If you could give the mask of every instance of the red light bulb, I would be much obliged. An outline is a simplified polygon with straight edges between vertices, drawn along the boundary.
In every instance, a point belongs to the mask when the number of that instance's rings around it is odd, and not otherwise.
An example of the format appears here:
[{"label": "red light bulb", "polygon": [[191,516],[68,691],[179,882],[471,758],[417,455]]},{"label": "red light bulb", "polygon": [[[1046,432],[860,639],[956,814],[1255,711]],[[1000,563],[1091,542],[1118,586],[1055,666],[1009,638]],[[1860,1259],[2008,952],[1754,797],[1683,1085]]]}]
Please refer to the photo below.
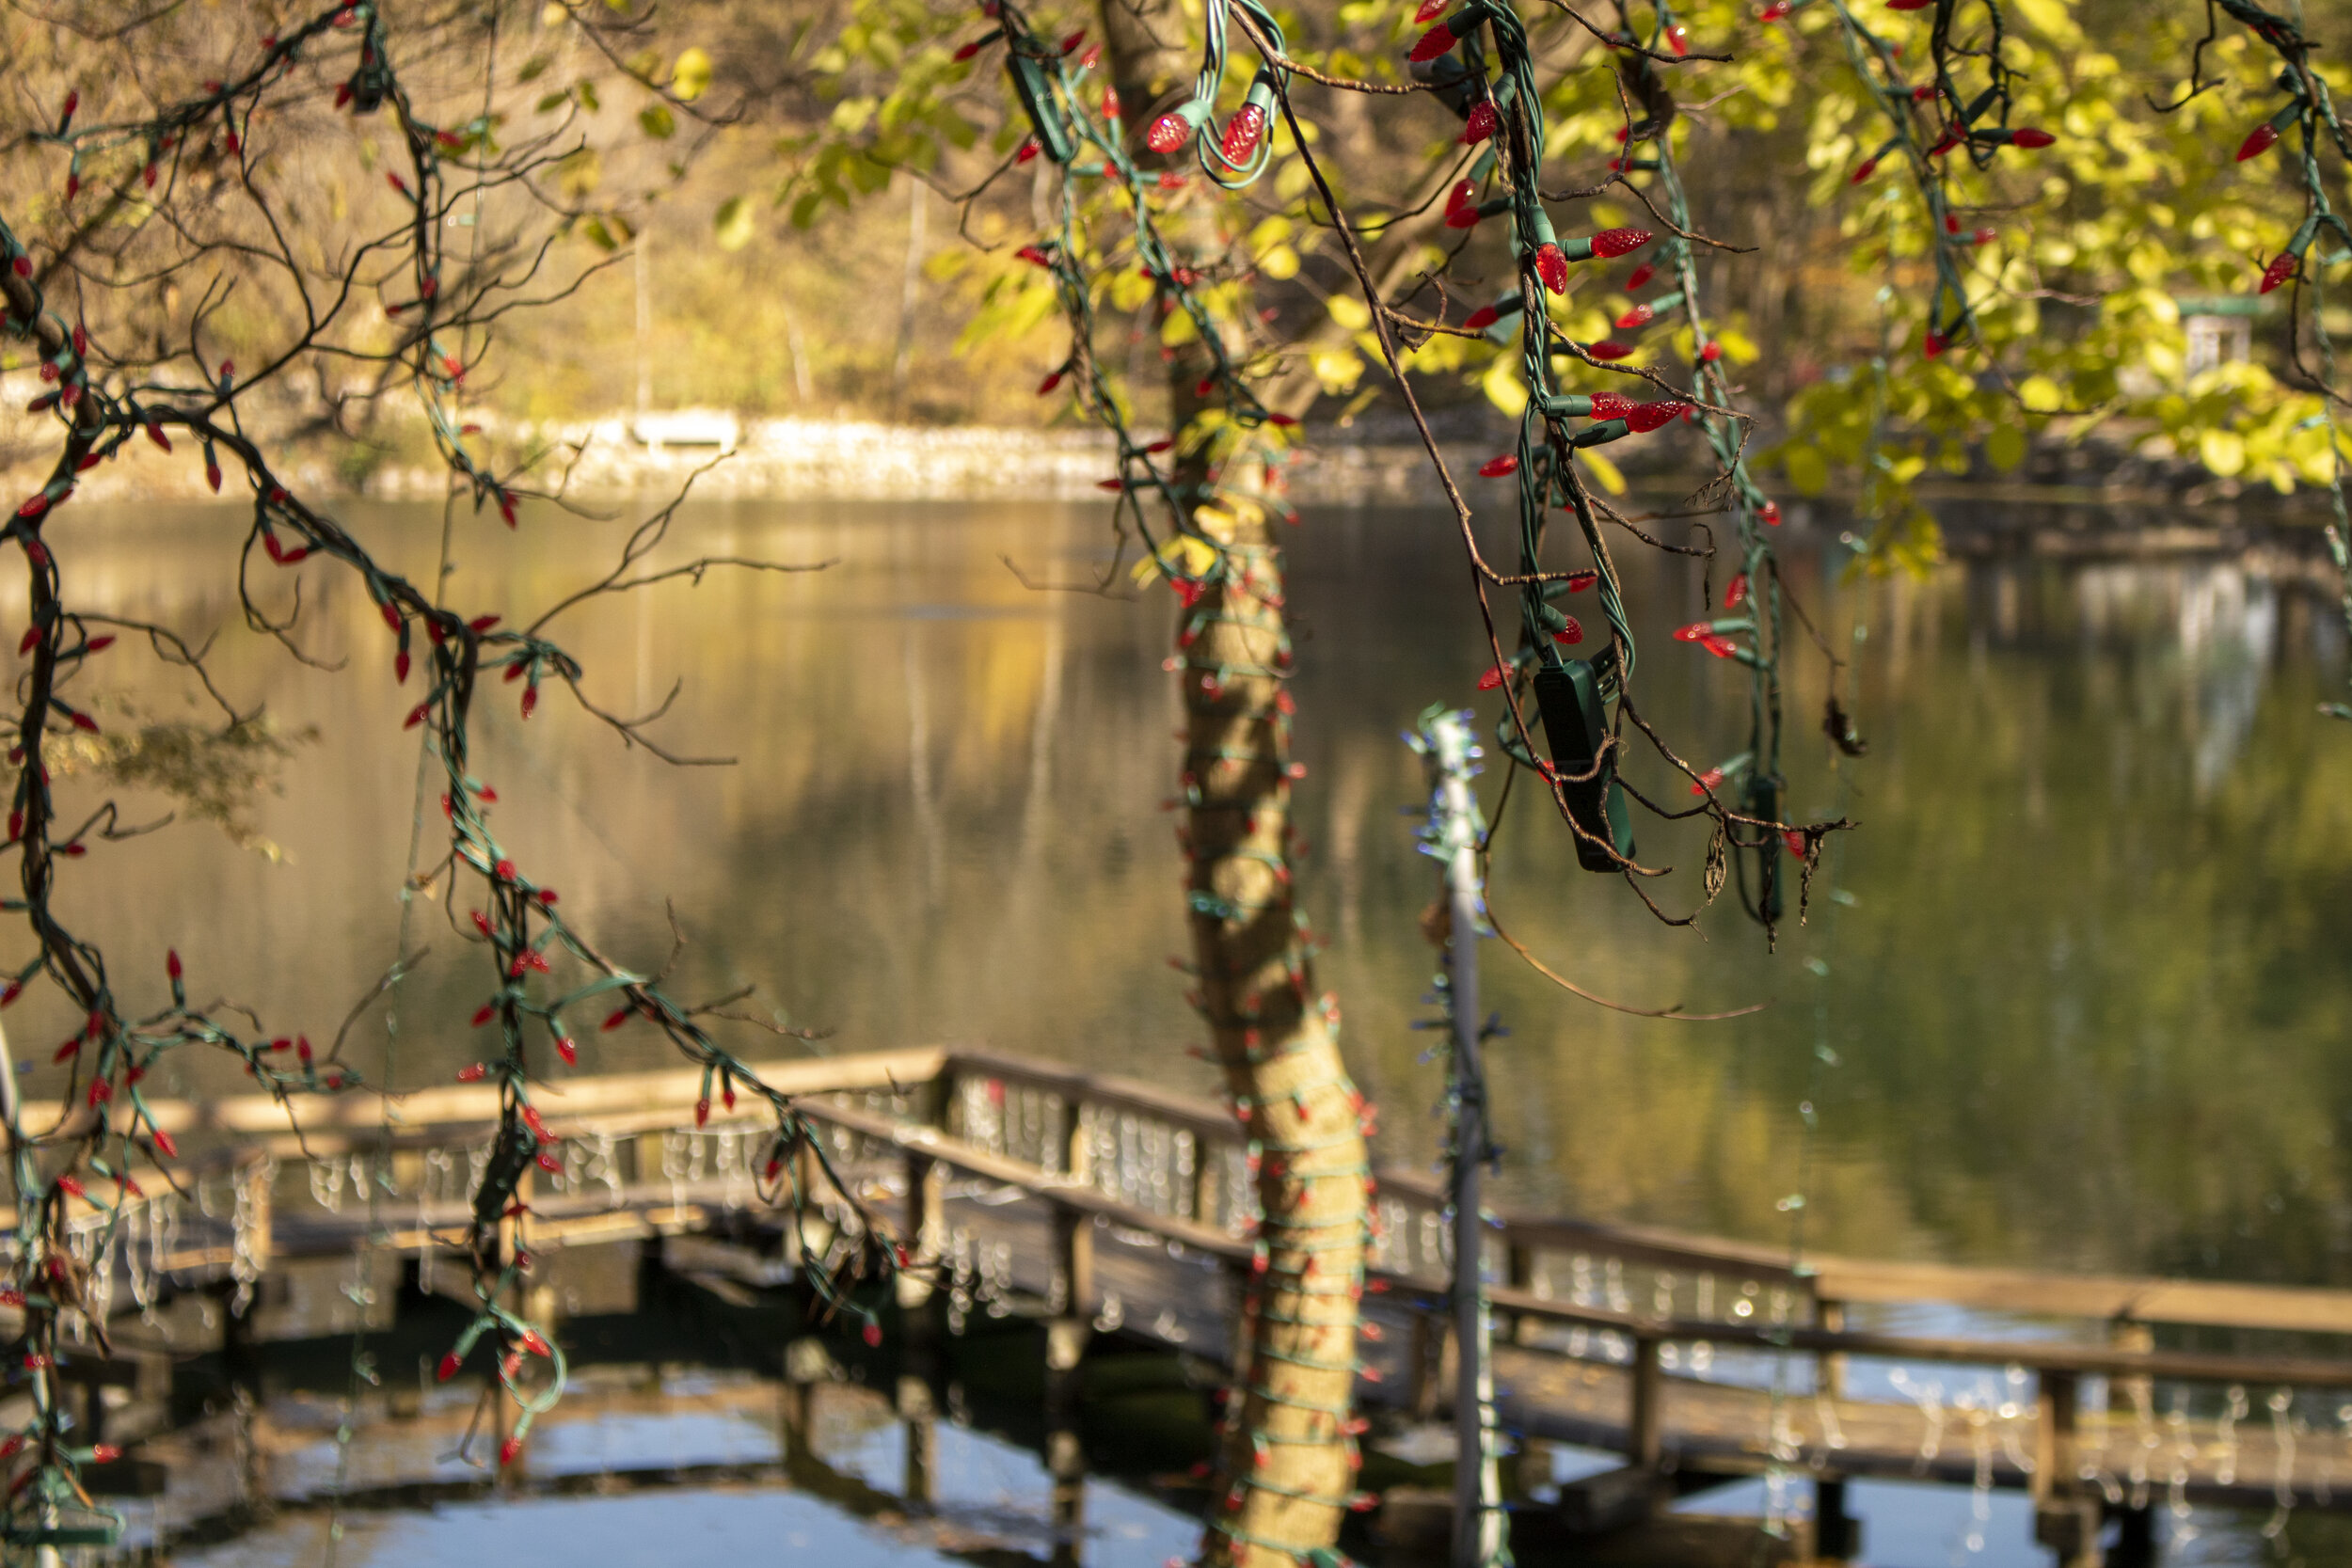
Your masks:
[{"label": "red light bulb", "polygon": [[2279,133],[2269,124],[2265,122],[2258,125],[2242,142],[2235,154],[2235,161],[2241,163],[2250,160],[2266,150],[2279,140]]},{"label": "red light bulb", "polygon": [[1546,289],[1555,294],[1565,293],[1567,277],[1567,263],[1565,254],[1556,244],[1547,243],[1538,248],[1535,258],[1536,270]]},{"label": "red light bulb", "polygon": [[1648,231],[1629,228],[1619,228],[1596,232],[1591,241],[1593,254],[1602,260],[1613,259],[1631,252],[1650,243],[1653,235]]},{"label": "red light bulb", "polygon": [[1508,476],[1517,472],[1519,461],[1515,453],[1505,453],[1494,457],[1482,464],[1477,471],[1481,477],[1495,478]]},{"label": "red light bulb", "polygon": [[1494,135],[1499,126],[1499,116],[1491,102],[1483,101],[1472,106],[1467,117],[1465,129],[1460,140],[1463,145],[1473,145],[1486,140]]},{"label": "red light bulb", "polygon": [[1221,138],[1220,150],[1227,163],[1237,165],[1246,163],[1255,151],[1264,128],[1264,114],[1255,103],[1245,103],[1227,123]]},{"label": "red light bulb", "polygon": [[1165,155],[1178,150],[1189,140],[1193,130],[1191,123],[1182,116],[1170,112],[1156,119],[1146,133],[1146,147],[1153,152]]}]

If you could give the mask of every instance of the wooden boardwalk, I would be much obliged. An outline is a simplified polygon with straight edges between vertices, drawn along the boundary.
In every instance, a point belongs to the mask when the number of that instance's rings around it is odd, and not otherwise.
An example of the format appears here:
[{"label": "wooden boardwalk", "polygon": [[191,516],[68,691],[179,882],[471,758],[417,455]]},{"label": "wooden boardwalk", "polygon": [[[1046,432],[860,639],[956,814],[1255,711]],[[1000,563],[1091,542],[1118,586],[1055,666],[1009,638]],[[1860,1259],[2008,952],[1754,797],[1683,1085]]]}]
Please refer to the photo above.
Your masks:
[{"label": "wooden boardwalk", "polygon": [[[1656,1477],[1782,1472],[1813,1478],[1831,1514],[1848,1478],[1911,1478],[2031,1490],[2044,1539],[2084,1562],[2100,1516],[2175,1504],[2352,1509],[2352,1438],[2336,1396],[2352,1386],[2352,1291],[1996,1271],[1820,1257],[1799,1270],[1772,1250],[1659,1230],[1504,1212],[1491,1235],[1503,1424],[1526,1436],[1616,1450],[1641,1485],[1565,1498],[1592,1523],[1618,1522],[1661,1497]],[[979,1053],[910,1050],[766,1069],[831,1129],[834,1156],[860,1199],[914,1241],[934,1284],[906,1281],[903,1306],[930,1297],[951,1331],[975,1311],[1039,1313],[1075,1333],[1126,1333],[1216,1361],[1225,1355],[1253,1219],[1239,1134],[1224,1107],[1156,1089]],[[106,1246],[118,1315],[172,1292],[255,1285],[263,1326],[352,1272],[444,1269],[496,1109],[491,1090],[462,1085],[408,1096],[392,1108],[389,1161],[376,1164],[386,1107],[363,1096],[304,1108],[300,1133],[264,1099],[157,1107],[183,1145],[233,1138],[186,1199],[167,1195],[81,1221],[92,1247]],[[669,1237],[674,1263],[755,1290],[789,1276],[777,1214],[761,1207],[751,1175],[767,1144],[755,1121],[691,1122],[700,1075],[687,1071],[579,1080],[540,1102],[561,1142],[563,1175],[537,1179],[527,1243],[536,1254]],[[1379,1243],[1362,1402],[1423,1418],[1444,1416],[1446,1229],[1436,1185],[1407,1173],[1381,1173]],[[1852,1308],[1930,1302],[2048,1324],[2031,1338],[1919,1338],[1848,1328]],[[2234,1333],[2265,1353],[2228,1354],[2157,1347],[2181,1328]],[[378,1289],[373,1307],[326,1301],[326,1332],[375,1325],[393,1291]],[[828,1201],[817,1241],[857,1225],[849,1206]]]}]

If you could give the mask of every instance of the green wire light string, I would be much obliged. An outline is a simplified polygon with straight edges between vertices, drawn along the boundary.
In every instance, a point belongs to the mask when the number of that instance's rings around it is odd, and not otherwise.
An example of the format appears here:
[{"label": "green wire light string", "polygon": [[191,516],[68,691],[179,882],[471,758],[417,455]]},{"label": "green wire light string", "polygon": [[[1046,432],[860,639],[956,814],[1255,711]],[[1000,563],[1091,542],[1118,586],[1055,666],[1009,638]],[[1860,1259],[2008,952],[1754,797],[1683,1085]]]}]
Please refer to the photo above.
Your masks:
[{"label": "green wire light string", "polygon": [[[2352,162],[2352,143],[2325,82],[2310,65],[2312,43],[2302,32],[2300,4],[2291,20],[2242,0],[2217,0],[2221,9],[2278,55],[2282,66],[2276,84],[2288,94],[2286,102],[2240,146],[2238,162],[2261,154],[2291,126],[2300,133],[2297,178],[2305,201],[2305,215],[2286,247],[2265,266],[2258,289],[2266,294],[2292,277],[2296,300],[2307,287],[2311,294],[2310,326],[2320,359],[2320,410],[2305,423],[2325,425],[2329,442],[2331,516],[2325,536],[2340,580],[2339,614],[2352,639],[2352,515],[2347,513],[2346,465],[2342,430],[2335,413],[2336,356],[2325,318],[2325,268],[2352,259],[2352,230],[2333,208],[2319,166],[2322,146],[2333,145],[2343,158]],[[2322,230],[2332,231],[2346,245],[2308,268],[2304,263],[2309,248]],[[2188,96],[2169,107],[2176,108],[2202,90],[2201,42]],[[2320,709],[2332,718],[2352,720],[2352,706],[2332,702]]]},{"label": "green wire light string", "polygon": [[[1736,405],[1720,344],[1710,335],[1696,271],[1693,218],[1672,142],[1671,126],[1627,126],[1624,173],[1654,169],[1673,232],[1661,241],[1651,267],[1674,286],[1630,311],[1618,327],[1640,327],[1680,312],[1692,334],[1691,371],[1692,406],[1684,414],[1704,431],[1729,503],[1739,554],[1738,570],[1725,589],[1720,613],[1677,634],[1743,664],[1751,674],[1747,748],[1711,768],[1698,782],[1709,788],[1738,779],[1740,809],[1755,837],[1731,833],[1740,897],[1747,914],[1771,929],[1781,916],[1783,900],[1782,832],[1774,827],[1784,813],[1782,678],[1784,665],[1783,585],[1772,534],[1782,515],[1748,467],[1744,422],[1727,411]],[[1656,8],[1651,50],[1680,37],[1671,8]],[[1804,830],[1793,830],[1788,847],[1802,859],[1813,851]],[[1649,148],[1646,159],[1633,156],[1637,144]],[[1649,62],[1643,58],[1635,68],[1646,75]],[[1755,886],[1749,887],[1750,861],[1754,862]]]},{"label": "green wire light string", "polygon": [[[172,428],[193,435],[202,446],[208,482],[217,490],[225,451],[246,472],[254,504],[245,560],[257,548],[281,567],[321,555],[352,570],[398,640],[397,675],[407,676],[413,628],[425,628],[429,695],[410,712],[445,775],[453,859],[484,876],[495,912],[475,917],[499,969],[498,990],[475,1021],[500,1023],[501,1132],[475,1208],[477,1287],[486,1301],[460,1344],[496,1336],[501,1381],[522,1405],[516,1438],[561,1392],[564,1359],[532,1329],[486,1299],[511,1285],[520,1259],[498,1260],[483,1248],[544,1140],[522,1042],[526,1022],[544,1025],[567,1061],[575,1049],[562,1015],[596,998],[623,1004],[605,1027],[648,1018],[705,1071],[704,1117],[713,1083],[731,1106],[737,1084],[768,1101],[778,1120],[763,1194],[803,1148],[831,1167],[815,1126],[703,1031],[691,1006],[604,958],[556,911],[554,893],[521,875],[485,815],[497,796],[467,770],[468,720],[478,676],[491,668],[529,681],[522,702],[527,718],[544,675],[577,685],[580,664],[534,630],[492,632],[496,617],[463,618],[405,578],[384,569],[349,531],[282,484],[239,418],[240,386],[227,365],[194,388],[157,382],[108,388],[91,373],[84,332],[44,304],[28,247],[0,223],[0,260],[12,273],[7,329],[42,343],[42,379],[55,385],[28,407],[57,421],[63,449],[48,483],[0,526],[0,543],[22,547],[33,571],[35,631],[9,838],[24,847],[26,896],[0,906],[27,915],[42,950],[0,993],[4,1004],[46,970],[90,1021],[56,1054],[74,1066],[67,1095],[108,1111],[71,1143],[63,1166],[43,1181],[19,1125],[12,1162],[19,1180],[15,1283],[0,1300],[26,1310],[25,1370],[35,1393],[33,1420],[0,1445],[0,1459],[32,1453],[0,1517],[0,1538],[15,1544],[96,1544],[119,1532],[119,1518],[90,1504],[76,1476],[97,1455],[67,1442],[52,1370],[74,1266],[66,1242],[69,1197],[111,1211],[101,1245],[112,1243],[125,1206],[92,1197],[80,1170],[115,1184],[124,1200],[142,1197],[130,1168],[177,1156],[137,1085],[164,1051],[186,1044],[216,1045],[236,1053],[258,1083],[277,1096],[358,1086],[360,1075],[338,1062],[318,1062],[306,1040],[244,1037],[231,1022],[189,1008],[177,955],[167,963],[172,1006],[142,1019],[125,1019],[98,950],[63,928],[47,904],[55,857],[80,854],[104,814],[53,844],[50,784],[37,759],[51,717],[86,730],[97,724],[61,696],[61,683],[104,644],[60,598],[61,571],[41,532],[85,469],[118,455],[138,436],[168,452]],[[441,151],[464,152],[479,139],[418,119],[392,71],[376,8],[345,3],[263,44],[258,65],[144,123],[72,128],[73,102],[43,142],[71,149],[69,201],[91,158],[129,146],[143,153],[104,199],[110,209],[162,182],[164,162],[217,118],[224,148],[241,150],[263,88],[284,82],[305,45],[348,35],[359,62],[336,97],[358,113],[391,106],[410,156],[409,174],[387,176],[413,211],[415,299],[386,307],[419,317],[403,347],[426,389],[444,396],[462,380],[463,365],[442,355],[438,196]],[[512,519],[513,488],[459,451],[443,454],[465,488]],[[560,951],[596,976],[559,997],[534,995],[532,978]],[[863,1248],[842,1270],[888,1272],[896,1259],[867,1227]],[[551,1382],[528,1391],[516,1384],[516,1355],[528,1352],[550,1362]],[[803,1248],[811,1276],[829,1307],[842,1304],[837,1280]],[[85,1524],[58,1525],[58,1515],[74,1509]],[[795,1172],[788,1199],[804,1203]]]},{"label": "green wire light string", "polygon": [[[1555,348],[1547,293],[1565,290],[1568,263],[1622,255],[1648,242],[1648,234],[1619,229],[1561,242],[1540,193],[1541,161],[1547,142],[1542,100],[1526,29],[1515,11],[1491,0],[1471,0],[1435,24],[1412,51],[1414,60],[1465,115],[1478,114],[1494,127],[1489,142],[1449,204],[1476,220],[1507,214],[1519,287],[1481,312],[1496,325],[1518,314],[1522,373],[1529,391],[1509,467],[1518,476],[1521,638],[1504,673],[1515,681],[1544,668],[1564,668],[1563,642],[1581,640],[1581,628],[1551,601],[1562,594],[1593,585],[1611,637],[1607,657],[1594,661],[1603,696],[1612,700],[1634,671],[1637,655],[1620,579],[1581,479],[1571,471],[1574,451],[1613,442],[1635,432],[1627,416],[1602,418],[1571,436],[1563,420],[1609,413],[1626,402],[1561,392],[1551,363]],[[1545,571],[1539,562],[1549,506],[1568,506],[1595,563],[1591,571]],[[1495,737],[1506,755],[1559,784],[1550,766],[1533,755],[1507,711]],[[1500,177],[1506,189],[1479,201],[1475,191]],[[1486,59],[1490,46],[1499,74],[1489,80]],[[1581,345],[1567,344],[1565,350],[1593,364]]]},{"label": "green wire light string", "polygon": [[[1193,508],[1212,496],[1177,483],[1174,466],[1154,462],[1184,435],[1148,443],[1130,428],[1126,404],[1095,351],[1094,276],[1115,264],[1135,264],[1152,277],[1163,314],[1183,310],[1211,365],[1197,392],[1218,397],[1226,423],[1242,433],[1296,422],[1270,412],[1251,389],[1198,288],[1199,275],[1180,261],[1162,230],[1152,199],[1158,178],[1144,172],[1127,148],[1113,100],[1090,107],[1083,80],[1089,66],[1070,59],[1081,34],[1058,45],[1039,36],[1012,0],[985,0],[982,10],[998,24],[978,44],[1003,40],[1007,71],[1039,152],[1062,169],[1057,230],[1049,239],[1022,247],[1020,257],[1048,271],[1072,338],[1071,355],[1045,379],[1048,391],[1068,376],[1082,412],[1112,434],[1118,449],[1118,477],[1104,483],[1120,495],[1115,515],[1132,525],[1171,580],[1197,590],[1227,568],[1220,547],[1214,565],[1197,572],[1154,536],[1142,499],[1155,495],[1168,518],[1168,531],[1216,546],[1193,523]],[[1250,126],[1245,135],[1230,127],[1213,149],[1207,136],[1198,136],[1197,156],[1203,172],[1226,189],[1241,189],[1263,172],[1271,145],[1268,113],[1279,79],[1263,69],[1233,121]],[[1178,129],[1185,138],[1208,120],[1225,68],[1225,4],[1237,4],[1279,49],[1281,30],[1255,0],[1217,0],[1208,8],[1210,44],[1194,98],[1153,125],[1152,144],[1163,151]],[[1079,180],[1103,180],[1127,193],[1131,229],[1123,245],[1099,251],[1082,214]]]}]

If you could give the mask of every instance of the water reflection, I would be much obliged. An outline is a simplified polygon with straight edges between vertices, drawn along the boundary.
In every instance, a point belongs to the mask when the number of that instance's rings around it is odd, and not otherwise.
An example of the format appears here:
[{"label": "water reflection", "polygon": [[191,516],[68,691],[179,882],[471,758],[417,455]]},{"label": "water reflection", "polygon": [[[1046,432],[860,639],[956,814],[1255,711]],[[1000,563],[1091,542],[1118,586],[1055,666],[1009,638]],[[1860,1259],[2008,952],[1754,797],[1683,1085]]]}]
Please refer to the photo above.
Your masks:
[{"label": "water reflection", "polygon": [[[1920,583],[1842,589],[1838,561],[1796,546],[1788,569],[1833,645],[1864,615],[1862,720],[1873,750],[1841,786],[1820,755],[1820,660],[1792,673],[1792,807],[1861,820],[1840,873],[1854,905],[1785,938],[1777,957],[1728,910],[1689,933],[1651,922],[1615,883],[1578,873],[1564,832],[1516,803],[1497,847],[1495,900],[1514,932],[1582,984],[1638,1005],[1777,1003],[1737,1024],[1672,1024],[1591,1009],[1490,949],[1488,987],[1515,1034],[1497,1053],[1507,1183],[1534,1200],[1740,1235],[1782,1238],[1803,1139],[1797,1103],[1818,1090],[1821,1121],[1807,1210],[1815,1243],[1856,1252],[2352,1281],[2352,1187],[2340,1148],[2352,1076],[2338,1047],[2352,1008],[2344,910],[2352,892],[2352,745],[2314,711],[2334,691],[2343,653],[2326,595],[2226,563],[1974,564]],[[650,706],[682,679],[664,743],[738,758],[732,768],[671,769],[551,699],[529,725],[494,691],[478,743],[516,850],[623,959],[660,963],[675,900],[688,990],[759,985],[758,1006],[836,1031],[828,1049],[980,1042],[1204,1089],[1209,1074],[1181,1054],[1199,1037],[1163,957],[1184,948],[1167,797],[1177,717],[1163,673],[1169,604],[1025,591],[997,557],[1057,581],[1084,580],[1107,555],[1094,507],[733,504],[692,510],[679,551],[841,561],[815,577],[719,577],[580,610],[568,624],[599,702]],[[163,948],[177,944],[199,981],[323,1037],[393,954],[416,753],[373,609],[328,567],[303,567],[310,653],[347,670],[307,669],[241,626],[230,590],[241,516],[224,509],[90,510],[61,543],[69,577],[109,610],[221,636],[217,677],[233,697],[324,730],[259,814],[288,857],[275,865],[190,824],[71,865],[66,908],[110,944],[134,1006],[161,996]],[[1429,512],[1313,515],[1293,539],[1308,905],[1392,1156],[1432,1155],[1434,1076],[1410,1028],[1432,965],[1414,921],[1433,889],[1397,810],[1422,790],[1396,732],[1433,699],[1469,699],[1481,662],[1457,542]],[[1630,563],[1649,715],[1702,758],[1737,751],[1747,701],[1735,671],[1665,636],[1701,607],[1695,568],[1637,553]],[[451,593],[466,608],[518,614],[580,584],[617,545],[622,522],[464,531]],[[481,1050],[464,1025],[490,980],[437,907],[432,957],[404,995],[398,1055],[371,1024],[355,1050],[402,1085],[440,1080]],[[429,576],[438,520],[429,509],[360,508],[357,523],[395,564]],[[195,713],[185,683],[121,648],[99,674],[151,717]],[[591,1037],[584,1069],[653,1066],[657,1042],[630,1030]],[[1699,843],[1648,827],[1643,843],[1693,898]],[[31,1042],[63,1036],[72,1021],[31,997],[8,1020]],[[1818,1003],[1839,1066],[1813,1084]],[[188,1063],[171,1086],[222,1086],[225,1073]],[[1646,763],[1639,781],[1664,799],[1680,786]],[[0,616],[23,619],[22,584],[6,585]]]}]

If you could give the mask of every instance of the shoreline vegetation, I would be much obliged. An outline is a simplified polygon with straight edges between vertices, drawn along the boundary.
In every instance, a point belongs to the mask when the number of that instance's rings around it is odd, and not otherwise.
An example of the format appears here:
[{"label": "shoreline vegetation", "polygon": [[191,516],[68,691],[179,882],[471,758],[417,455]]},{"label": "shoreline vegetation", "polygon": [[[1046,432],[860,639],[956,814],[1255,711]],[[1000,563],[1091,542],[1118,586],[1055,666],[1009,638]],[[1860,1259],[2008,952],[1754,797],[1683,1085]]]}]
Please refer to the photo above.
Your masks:
[{"label": "shoreline vegetation", "polygon": [[[490,433],[506,444],[546,451],[534,486],[590,503],[675,492],[691,479],[696,500],[1074,501],[1104,499],[1100,483],[1115,467],[1115,447],[1101,432],[1016,426],[902,424],[858,418],[740,419],[718,411],[693,411],[511,426]],[[2075,556],[2225,554],[2266,557],[2280,574],[2332,577],[2320,530],[2328,514],[2323,490],[2283,495],[2193,474],[2151,473],[2133,464],[2099,472],[2095,453],[2063,453],[2045,467],[2053,478],[1956,476],[1915,487],[1937,516],[1948,551],[1962,557],[2016,553]],[[1301,507],[1439,506],[1444,500],[1422,447],[1399,432],[1330,428],[1314,432],[1285,475],[1284,499]],[[386,500],[438,499],[447,470],[334,434],[282,442],[282,467],[309,489]],[[209,500],[200,465],[141,452],[87,474],[80,492],[98,502]],[[1625,475],[1636,517],[1677,508],[1706,477],[1662,467]],[[1474,508],[1486,510],[1474,471],[1494,437],[1475,429],[1443,433],[1448,460]],[[1786,508],[1792,532],[1843,524],[1850,499],[1832,491]],[[25,454],[0,454],[18,486],[38,483]]]}]

